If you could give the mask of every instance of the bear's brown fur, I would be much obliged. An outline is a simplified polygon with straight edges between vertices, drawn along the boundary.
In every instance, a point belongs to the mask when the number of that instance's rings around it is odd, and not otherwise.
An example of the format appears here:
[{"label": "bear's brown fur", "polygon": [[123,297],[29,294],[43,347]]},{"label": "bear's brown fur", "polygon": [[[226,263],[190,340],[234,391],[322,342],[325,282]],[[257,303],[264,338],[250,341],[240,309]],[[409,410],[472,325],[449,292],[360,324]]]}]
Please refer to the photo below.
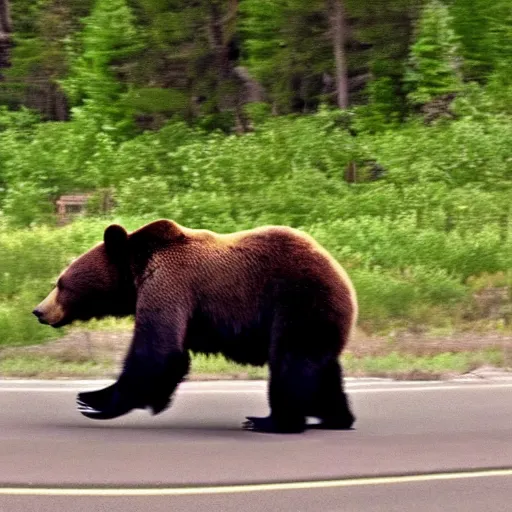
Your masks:
[{"label": "bear's brown fur", "polygon": [[189,370],[189,352],[220,353],[237,362],[255,365],[270,364],[269,398],[271,413],[267,418],[249,417],[244,428],[268,432],[300,432],[304,430],[307,416],[317,416],[324,428],[350,428],[354,420],[342,386],[342,376],[338,358],[348,339],[357,319],[357,300],[351,281],[340,265],[311,237],[297,230],[278,226],[264,227],[228,234],[186,228],[172,221],[159,219],[129,234],[120,226],[112,225],[105,230],[104,241],[74,261],[60,276],[56,288],[34,311],[40,321],[58,327],[78,319],[85,320],[93,317],[135,315],[135,331],[120,379],[106,389],[78,395],[79,410],[88,417],[102,419],[117,417],[133,409],[150,407],[155,414],[167,408],[173,392]]}]

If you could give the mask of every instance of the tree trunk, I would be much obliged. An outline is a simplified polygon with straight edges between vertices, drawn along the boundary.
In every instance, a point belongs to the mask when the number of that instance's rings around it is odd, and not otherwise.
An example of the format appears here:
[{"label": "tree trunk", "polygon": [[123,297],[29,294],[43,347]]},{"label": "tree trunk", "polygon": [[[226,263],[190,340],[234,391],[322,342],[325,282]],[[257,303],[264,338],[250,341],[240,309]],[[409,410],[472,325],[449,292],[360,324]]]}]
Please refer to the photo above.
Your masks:
[{"label": "tree trunk", "polygon": [[240,134],[250,130],[249,121],[243,111],[244,100],[241,96],[242,84],[237,78],[234,72],[234,66],[230,59],[230,52],[229,45],[238,10],[238,0],[229,0],[227,7],[227,14],[222,17],[222,6],[219,0],[210,1],[209,39],[212,52],[216,76],[217,107],[219,112],[230,110],[234,111],[235,121],[235,131]]},{"label": "tree trunk", "polygon": [[230,72],[230,68],[228,56],[228,48],[225,39],[221,7],[218,1],[211,1],[210,6],[209,35],[210,45],[213,55],[213,59],[217,75],[218,85],[219,87],[225,79],[229,77]]},{"label": "tree trunk", "polygon": [[326,0],[327,5],[330,29],[330,34],[332,41],[335,64],[335,75],[337,104],[339,108],[344,109],[348,108],[348,78],[346,56],[345,46],[346,36],[346,27],[345,14],[343,0]]},{"label": "tree trunk", "polygon": [[12,45],[12,27],[9,10],[9,0],[0,0],[0,79],[2,78],[1,69],[9,67],[10,49]]}]

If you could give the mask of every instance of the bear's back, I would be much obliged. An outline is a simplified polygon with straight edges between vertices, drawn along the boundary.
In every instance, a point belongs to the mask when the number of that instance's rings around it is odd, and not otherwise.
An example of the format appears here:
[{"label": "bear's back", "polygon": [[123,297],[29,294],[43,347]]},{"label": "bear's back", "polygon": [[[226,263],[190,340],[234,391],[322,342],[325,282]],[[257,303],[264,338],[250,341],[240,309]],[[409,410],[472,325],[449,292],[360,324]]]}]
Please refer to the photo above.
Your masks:
[{"label": "bear's back", "polygon": [[311,280],[336,287],[340,285],[351,287],[350,279],[344,270],[330,254],[308,234],[286,226],[266,226],[225,234],[218,233],[208,230],[187,228],[172,222],[174,238],[169,240],[153,253],[148,264],[149,268],[178,278],[181,284],[188,283],[197,290],[213,286],[253,290],[265,285],[270,280]]},{"label": "bear's back", "polygon": [[247,303],[248,299],[256,303],[258,298],[274,290],[276,285],[288,285],[290,289],[301,289],[321,290],[328,301],[341,301],[345,303],[350,296],[350,303],[357,304],[355,291],[348,275],[338,262],[319,244],[310,236],[298,230],[284,226],[266,226],[228,234],[220,234],[205,230],[184,229],[185,238],[184,257],[189,263],[181,267],[181,272],[186,267],[187,276],[195,293],[200,293],[209,298],[214,297],[241,303]]},{"label": "bear's back", "polygon": [[227,273],[246,274],[258,274],[261,279],[272,276],[299,275],[306,270],[310,273],[316,270],[331,268],[338,270],[336,262],[316,241],[307,235],[293,228],[278,226],[267,226],[226,234],[221,234],[203,230],[195,230],[185,231],[189,247],[185,250],[190,253],[190,259],[196,263],[201,263],[201,268],[211,270],[216,269],[225,278]]}]

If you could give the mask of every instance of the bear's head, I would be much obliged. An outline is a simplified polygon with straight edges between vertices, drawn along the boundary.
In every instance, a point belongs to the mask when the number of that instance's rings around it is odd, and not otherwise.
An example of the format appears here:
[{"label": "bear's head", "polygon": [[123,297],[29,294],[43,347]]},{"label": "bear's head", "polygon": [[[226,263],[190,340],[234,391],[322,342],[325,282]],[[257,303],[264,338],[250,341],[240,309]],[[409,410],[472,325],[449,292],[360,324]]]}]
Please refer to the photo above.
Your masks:
[{"label": "bear's head", "polygon": [[61,274],[55,287],[43,301],[34,309],[33,313],[41,323],[57,327],[66,325],[76,320],[87,320],[93,318],[101,318],[107,316],[125,316],[135,313],[136,292],[134,282],[130,272],[129,237],[125,229],[117,225],[111,225],[104,231],[104,241],[78,258],[65,270]]}]

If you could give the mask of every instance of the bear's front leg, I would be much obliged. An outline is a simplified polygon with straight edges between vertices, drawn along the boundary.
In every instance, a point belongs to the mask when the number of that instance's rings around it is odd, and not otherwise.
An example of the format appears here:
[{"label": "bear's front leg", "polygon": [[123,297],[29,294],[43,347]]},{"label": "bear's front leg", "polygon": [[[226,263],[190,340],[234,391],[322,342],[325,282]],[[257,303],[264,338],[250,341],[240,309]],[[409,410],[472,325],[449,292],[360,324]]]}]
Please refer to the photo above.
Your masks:
[{"label": "bear's front leg", "polygon": [[147,364],[142,357],[136,358],[132,351],[126,359],[125,366],[123,371],[116,382],[106,388],[89,392],[82,392],[77,395],[77,410],[90,419],[112,419],[126,414],[134,409],[145,409],[149,406],[150,389],[154,388],[153,381],[156,375],[151,375]]},{"label": "bear's front leg", "polygon": [[138,379],[134,380],[131,375],[123,373],[118,381],[103,389],[90,392],[82,392],[77,395],[77,408],[84,416],[94,419],[112,419],[126,414],[134,409],[148,409],[155,415],[160,413],[169,407],[172,394],[186,372],[183,368],[188,368],[188,355],[182,354],[178,357],[174,353],[174,357],[169,357],[165,369],[154,368],[153,375],[137,372]]},{"label": "bear's front leg", "polygon": [[133,397],[129,396],[120,389],[119,382],[115,383],[103,389],[90,392],[82,392],[77,395],[77,409],[85,416],[92,419],[100,419],[104,420],[111,419],[124,415],[136,408],[143,408],[142,404],[136,402]]},{"label": "bear's front leg", "polygon": [[77,398],[78,409],[84,416],[94,419],[112,419],[123,415],[134,409],[150,409],[153,414],[158,414],[169,407],[172,395],[176,388],[188,371],[190,362],[189,353],[182,349],[182,329],[176,329],[182,322],[172,322],[168,324],[168,315],[146,314],[136,320],[136,324],[133,342],[125,360],[124,368],[117,382],[102,390],[80,393]]},{"label": "bear's front leg", "polygon": [[96,391],[79,393],[77,397],[77,408],[84,416],[94,419],[112,419],[124,415],[134,409],[150,409],[155,416],[169,407],[172,394],[189,369],[189,357],[187,353],[173,352],[166,357],[164,364],[150,364],[142,357],[137,358],[129,357],[124,371],[116,382],[106,388]]}]

